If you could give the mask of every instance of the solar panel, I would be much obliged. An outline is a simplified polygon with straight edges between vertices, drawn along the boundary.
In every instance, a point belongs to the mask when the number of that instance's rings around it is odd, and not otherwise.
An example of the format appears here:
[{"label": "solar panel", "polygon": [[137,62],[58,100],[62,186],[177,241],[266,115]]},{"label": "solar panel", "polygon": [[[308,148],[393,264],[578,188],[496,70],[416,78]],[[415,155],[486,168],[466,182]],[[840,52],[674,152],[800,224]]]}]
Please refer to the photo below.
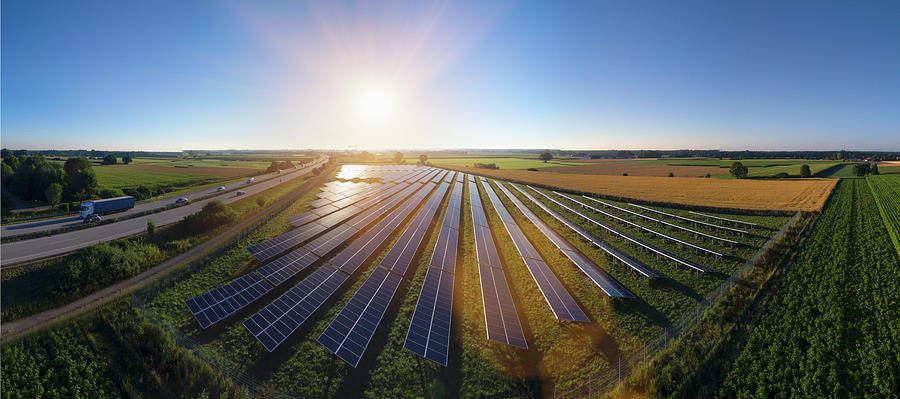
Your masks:
[{"label": "solar panel", "polygon": [[350,276],[330,266],[326,265],[317,270],[283,295],[244,321],[242,325],[271,352],[273,351],[318,309]]},{"label": "solar panel", "polygon": [[289,249],[306,241],[325,230],[326,227],[314,222],[294,229],[267,241],[247,248],[258,260],[265,261]]},{"label": "solar panel", "polygon": [[357,366],[380,321],[388,305],[401,281],[401,277],[380,267],[375,269],[338,315],[329,325],[317,340],[323,345],[353,367]]},{"label": "solar panel", "polygon": [[[591,261],[584,256],[574,247],[528,208],[502,184],[498,186],[509,198],[526,216],[546,236],[584,273],[599,287],[609,296],[616,297],[634,298],[634,295],[621,284],[610,276]],[[513,187],[532,201],[537,201],[517,186],[513,185]]]},{"label": "solar panel", "polygon": [[286,219],[286,221],[295,226],[298,227],[317,219],[319,216],[308,211],[299,215]]},{"label": "solar panel", "polygon": [[474,229],[476,245],[476,253],[478,262],[500,268],[502,267],[498,252],[494,243],[490,229],[484,226],[478,226],[476,225]]},{"label": "solar panel", "polygon": [[527,345],[524,335],[506,279],[501,269],[479,264],[479,273],[484,307],[486,327],[488,339],[505,344],[527,349]]},{"label": "solar panel", "polygon": [[319,256],[323,256],[341,244],[348,239],[358,231],[354,228],[346,225],[339,225],[334,229],[320,236],[304,246],[312,252]]},{"label": "solar panel", "polygon": [[196,319],[203,330],[241,309],[251,302],[261,297],[272,289],[272,285],[267,282],[254,273],[249,273],[225,285],[184,301]]},{"label": "solar panel", "polygon": [[549,267],[515,222],[489,183],[485,182],[484,187],[497,213],[506,214],[508,219],[500,218],[508,234],[512,239],[525,264],[542,294],[547,302],[551,310],[558,319],[586,322],[590,321]]},{"label": "solar panel", "polygon": [[435,268],[428,268],[419,297],[404,344],[405,348],[419,355],[444,366],[447,366],[452,308],[453,286],[454,275]]},{"label": "solar panel", "polygon": [[310,211],[312,213],[320,217],[331,213],[338,210],[338,208],[330,204],[328,204],[314,209]]},{"label": "solar panel", "polygon": [[420,211],[401,236],[381,261],[381,266],[402,276],[406,272],[426,233],[437,210],[439,205],[447,191],[447,184],[442,184],[431,196],[425,206]]},{"label": "solar panel", "polygon": [[429,264],[434,267],[438,268],[451,273],[455,272],[457,254],[458,240],[458,230],[444,226],[440,230],[433,254]]},{"label": "solar panel", "polygon": [[279,285],[312,264],[319,259],[319,256],[302,247],[296,249],[261,267],[257,271],[267,280],[274,285]]},{"label": "solar panel", "polygon": [[309,202],[308,204],[313,207],[316,208],[329,204],[333,201],[327,198],[320,198]]}]

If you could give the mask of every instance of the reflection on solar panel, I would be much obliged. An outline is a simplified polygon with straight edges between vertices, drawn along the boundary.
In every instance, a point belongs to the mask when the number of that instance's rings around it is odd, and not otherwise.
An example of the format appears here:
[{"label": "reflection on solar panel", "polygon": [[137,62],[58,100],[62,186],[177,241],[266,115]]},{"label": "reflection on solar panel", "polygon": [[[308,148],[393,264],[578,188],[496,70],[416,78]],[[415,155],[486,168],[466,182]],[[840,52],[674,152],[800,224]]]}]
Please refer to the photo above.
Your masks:
[{"label": "reflection on solar panel", "polygon": [[186,304],[199,323],[201,328],[205,329],[241,309],[251,302],[262,296],[274,287],[254,273],[249,273],[225,285],[198,296],[185,300]]},{"label": "reflection on solar panel", "polygon": [[389,303],[401,281],[401,277],[377,266],[372,273],[318,339],[319,342],[353,367],[357,366]]},{"label": "reflection on solar panel", "polygon": [[[584,229],[558,213],[544,204],[516,185],[512,186],[527,197],[533,202],[559,221],[621,262],[625,264],[646,277],[655,278],[668,278],[664,274],[660,273],[627,255],[591,234]],[[555,201],[545,194],[531,187],[530,188],[536,192],[544,196],[552,201]],[[577,265],[578,261],[572,259]]]},{"label": "reflection on solar panel", "polygon": [[279,285],[291,277],[295,275],[318,260],[319,256],[302,247],[296,249],[281,257],[261,267],[257,270],[264,278],[274,285]]},{"label": "reflection on solar panel", "polygon": [[453,286],[454,275],[435,268],[428,268],[423,285],[412,319],[405,342],[404,347],[417,354],[442,365],[447,365],[451,321]]},{"label": "reflection on solar panel", "polygon": [[[488,339],[518,347],[527,348],[522,328],[516,312],[514,303],[494,245],[490,230],[485,226],[476,225],[475,230],[476,251],[478,254],[479,272],[485,316],[485,320]],[[475,213],[481,213],[484,220],[483,210],[478,192],[478,187],[470,174],[468,184],[470,195],[470,207],[475,221]],[[495,262],[497,267],[490,267],[487,262]],[[497,260],[489,259],[491,252]]]},{"label": "reflection on solar panel", "polygon": [[327,228],[317,223],[310,223],[302,227],[296,228],[267,241],[248,247],[248,251],[252,253],[258,260],[265,261],[293,247],[306,241],[325,230]]},{"label": "reflection on solar panel", "polygon": [[559,319],[587,322],[591,321],[567,291],[543,259],[518,226],[488,182],[484,181],[485,190],[501,220],[508,234],[512,239],[526,266],[555,316]]},{"label": "reflection on solar panel", "polygon": [[319,256],[323,256],[335,248],[355,234],[358,230],[345,224],[338,226],[334,229],[312,241],[304,246],[305,248]]},{"label": "reflection on solar panel", "polygon": [[[528,208],[502,184],[498,186],[526,217],[549,239],[584,273],[599,287],[609,296],[613,297],[634,298],[634,295],[630,291],[587,258]],[[539,205],[534,198],[516,186],[512,186],[521,193]]]},{"label": "reflection on solar panel", "polygon": [[277,348],[292,333],[317,309],[348,279],[349,275],[330,266],[325,265],[314,272],[300,283],[280,297],[243,322],[243,324],[270,352]]},{"label": "reflection on solar panel", "polygon": [[393,272],[403,276],[411,263],[428,229],[435,214],[439,208],[449,184],[443,183],[434,192],[426,203],[407,228],[385,256],[380,263],[381,266]]}]

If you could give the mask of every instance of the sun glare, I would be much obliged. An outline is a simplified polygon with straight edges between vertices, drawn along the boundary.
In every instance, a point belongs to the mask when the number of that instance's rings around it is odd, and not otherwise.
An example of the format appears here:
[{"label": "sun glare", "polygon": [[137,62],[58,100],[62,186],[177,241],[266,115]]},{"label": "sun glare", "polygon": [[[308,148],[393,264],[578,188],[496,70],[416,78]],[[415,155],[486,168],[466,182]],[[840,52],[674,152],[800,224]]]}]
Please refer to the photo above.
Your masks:
[{"label": "sun glare", "polygon": [[395,98],[388,90],[382,89],[367,89],[358,94],[356,100],[356,110],[359,117],[366,123],[382,123],[390,119],[394,112],[395,104]]}]

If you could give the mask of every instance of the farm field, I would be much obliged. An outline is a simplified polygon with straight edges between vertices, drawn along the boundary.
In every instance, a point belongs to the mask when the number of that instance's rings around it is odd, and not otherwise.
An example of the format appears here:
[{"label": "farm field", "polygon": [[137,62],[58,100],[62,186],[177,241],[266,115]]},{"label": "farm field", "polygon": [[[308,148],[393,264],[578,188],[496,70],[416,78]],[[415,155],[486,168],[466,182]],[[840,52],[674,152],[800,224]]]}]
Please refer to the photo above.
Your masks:
[{"label": "farm field", "polygon": [[667,177],[671,172],[676,177],[704,177],[706,174],[715,175],[727,173],[728,169],[715,166],[675,166],[656,164],[647,164],[632,162],[597,162],[588,164],[574,166],[556,166],[537,168],[541,171],[558,173],[592,175],[605,175],[620,176],[626,173],[630,176],[648,176]]},{"label": "farm field", "polygon": [[107,165],[94,167],[100,191],[106,189],[134,189],[140,186],[155,187],[163,187],[182,186],[211,183],[220,179],[220,176],[208,174],[176,173],[177,168],[165,168],[173,172],[162,172],[143,169],[148,167],[125,165]]},{"label": "farm field", "polygon": [[881,175],[879,176],[867,176],[866,181],[871,190],[887,231],[897,251],[900,256],[900,175]]},{"label": "farm field", "polygon": [[[539,168],[553,166],[576,166],[579,164],[566,160],[558,160],[556,159],[545,162],[537,158],[536,156],[526,158],[512,157],[472,157],[450,158],[429,158],[429,162],[437,166],[464,166],[474,167],[475,163],[495,164],[501,169],[518,169]],[[419,158],[412,158],[407,162],[416,162]]]},{"label": "farm field", "polygon": [[228,160],[212,158],[149,158],[138,157],[133,160],[133,165],[148,165],[165,167],[186,168],[230,168],[260,170],[264,170],[270,165],[270,161],[232,160]]},{"label": "farm field", "polygon": [[[751,177],[772,177],[780,173],[786,173],[793,177],[800,177],[802,163],[793,165],[771,166],[754,169],[749,171],[748,176]],[[839,163],[813,163],[808,165],[810,166],[810,172],[813,176],[817,176],[821,172],[841,164]]]},{"label": "farm field", "polygon": [[898,340],[889,338],[900,336],[900,294],[896,287],[900,277],[899,259],[891,243],[870,188],[863,179],[847,179],[841,181],[808,240],[793,263],[788,266],[785,281],[730,370],[718,395],[724,397],[761,397],[790,392],[792,396],[813,397],[891,397],[897,393],[900,358]]},{"label": "farm field", "polygon": [[820,210],[835,184],[837,180],[811,179],[799,181],[755,180],[739,180],[626,176],[581,175],[558,173],[511,170],[495,170],[458,167],[454,169],[470,173],[521,182],[552,186],[568,190],[593,193],[605,196],[625,198],[643,201],[691,206],[756,210]]}]

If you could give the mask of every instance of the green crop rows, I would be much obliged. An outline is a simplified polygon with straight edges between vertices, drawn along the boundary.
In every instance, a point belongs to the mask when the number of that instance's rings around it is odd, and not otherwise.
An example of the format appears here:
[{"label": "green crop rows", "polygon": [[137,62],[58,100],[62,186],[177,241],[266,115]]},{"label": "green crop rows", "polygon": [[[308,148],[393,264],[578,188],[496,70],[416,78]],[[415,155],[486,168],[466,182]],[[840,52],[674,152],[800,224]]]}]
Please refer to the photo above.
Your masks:
[{"label": "green crop rows", "polygon": [[886,228],[897,251],[900,256],[900,175],[879,175],[877,176],[870,176],[866,179],[877,204]]},{"label": "green crop rows", "polygon": [[900,301],[898,257],[894,252],[871,191],[863,179],[847,179],[840,182],[811,236],[788,271],[783,285],[732,367],[719,395],[727,397],[894,397],[900,388]]}]

